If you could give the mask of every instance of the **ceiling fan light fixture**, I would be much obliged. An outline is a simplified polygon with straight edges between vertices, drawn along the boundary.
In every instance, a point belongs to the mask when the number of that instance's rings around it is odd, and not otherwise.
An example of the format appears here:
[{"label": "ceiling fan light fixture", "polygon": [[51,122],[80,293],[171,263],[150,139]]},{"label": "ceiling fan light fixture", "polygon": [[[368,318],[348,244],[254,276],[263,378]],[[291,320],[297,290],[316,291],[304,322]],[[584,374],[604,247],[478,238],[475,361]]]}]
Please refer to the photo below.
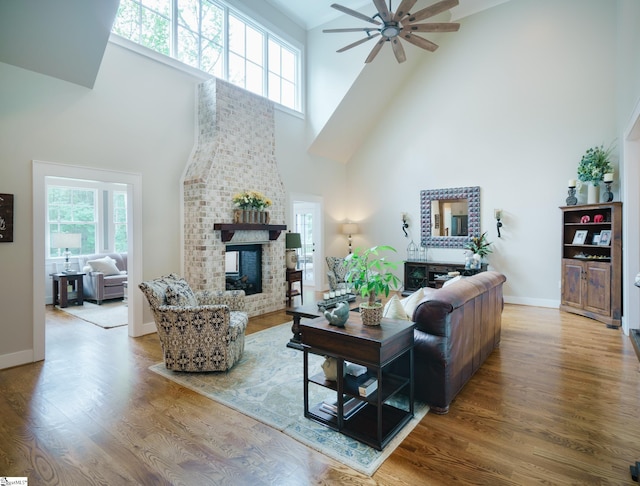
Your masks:
[{"label": "ceiling fan light fixture", "polygon": [[392,38],[398,36],[402,29],[395,23],[391,24],[385,24],[383,28],[381,30],[381,35],[387,38]]},{"label": "ceiling fan light fixture", "polygon": [[[459,4],[459,0],[441,0],[412,14],[408,11],[416,5],[417,0],[402,0],[394,14],[391,9],[391,0],[387,8],[385,0],[372,0],[377,11],[374,16],[370,17],[338,4],[331,4],[332,7],[354,17],[374,24],[381,27],[334,29],[327,29],[322,31],[328,33],[364,31],[367,36],[340,49],[336,52],[342,52],[361,44],[379,35],[381,36],[367,57],[365,63],[371,62],[376,56],[382,47],[387,41],[391,43],[396,60],[401,63],[406,60],[404,49],[400,42],[400,38],[418,47],[432,52],[437,49],[438,45],[422,37],[413,35],[413,32],[456,32],[459,28],[459,24],[450,22],[438,22],[423,24],[415,24],[413,23],[425,20],[454,7]],[[382,22],[377,21],[375,17],[379,18]]]}]

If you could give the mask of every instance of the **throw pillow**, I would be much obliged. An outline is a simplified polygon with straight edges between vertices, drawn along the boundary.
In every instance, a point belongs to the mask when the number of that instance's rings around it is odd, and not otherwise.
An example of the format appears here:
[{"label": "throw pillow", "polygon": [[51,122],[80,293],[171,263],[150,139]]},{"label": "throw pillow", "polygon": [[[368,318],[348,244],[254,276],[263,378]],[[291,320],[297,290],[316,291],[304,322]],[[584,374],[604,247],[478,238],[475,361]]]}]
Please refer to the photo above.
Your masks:
[{"label": "throw pillow", "polygon": [[443,287],[447,287],[449,285],[458,281],[462,279],[462,276],[458,275],[460,276],[457,276],[444,282]]},{"label": "throw pillow", "polygon": [[189,285],[183,278],[174,282],[170,283],[167,287],[165,295],[167,304],[173,306],[188,307],[197,306],[198,302],[196,297]]},{"label": "throw pillow", "polygon": [[394,295],[385,305],[383,312],[383,317],[394,319],[409,320],[409,319],[400,300],[397,295]]},{"label": "throw pillow", "polygon": [[108,256],[95,260],[91,260],[87,262],[94,272],[101,272],[106,276],[115,275],[119,275],[120,271],[116,265],[115,260],[114,260]]},{"label": "throw pillow", "polygon": [[424,289],[420,288],[405,299],[403,299],[402,304],[406,314],[411,321],[414,312],[417,306],[424,296]]}]

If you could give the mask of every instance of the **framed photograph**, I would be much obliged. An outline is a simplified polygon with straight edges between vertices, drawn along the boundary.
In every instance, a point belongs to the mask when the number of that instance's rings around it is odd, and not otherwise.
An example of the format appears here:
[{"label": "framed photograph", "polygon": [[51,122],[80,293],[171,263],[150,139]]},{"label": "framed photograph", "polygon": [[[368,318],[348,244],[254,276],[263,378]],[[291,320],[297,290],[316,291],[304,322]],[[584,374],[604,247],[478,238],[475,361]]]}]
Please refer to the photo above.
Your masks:
[{"label": "framed photograph", "polygon": [[588,231],[589,230],[577,230],[575,233],[572,243],[572,244],[576,244],[580,245],[585,243]]},{"label": "framed photograph", "polygon": [[600,237],[598,245],[603,246],[608,246],[610,245],[611,237],[611,230],[602,230],[600,234]]},{"label": "framed photograph", "polygon": [[594,245],[599,245],[600,237],[600,233],[594,233],[592,238],[592,242],[590,242]]}]

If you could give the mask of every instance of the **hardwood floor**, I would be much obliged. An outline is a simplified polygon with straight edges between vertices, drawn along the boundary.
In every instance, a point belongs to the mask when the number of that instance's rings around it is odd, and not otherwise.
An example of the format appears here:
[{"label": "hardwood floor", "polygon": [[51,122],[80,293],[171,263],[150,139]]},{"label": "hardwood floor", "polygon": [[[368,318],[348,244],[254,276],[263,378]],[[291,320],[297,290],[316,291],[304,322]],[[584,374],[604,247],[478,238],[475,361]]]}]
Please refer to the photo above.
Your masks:
[{"label": "hardwood floor", "polygon": [[[147,366],[162,360],[157,335],[129,338],[125,327],[105,330],[48,307],[47,314],[46,361],[0,371],[0,476],[28,476],[30,485],[112,485],[133,484],[156,485],[238,485],[375,484],[386,485],[513,484],[632,484],[628,466],[640,458],[640,365],[629,340],[620,330],[612,330],[595,321],[552,309],[507,305],[503,315],[502,343],[454,401],[447,416],[428,414],[371,479],[362,476],[264,425],[150,372]],[[283,311],[251,320],[248,333],[289,321]]]}]

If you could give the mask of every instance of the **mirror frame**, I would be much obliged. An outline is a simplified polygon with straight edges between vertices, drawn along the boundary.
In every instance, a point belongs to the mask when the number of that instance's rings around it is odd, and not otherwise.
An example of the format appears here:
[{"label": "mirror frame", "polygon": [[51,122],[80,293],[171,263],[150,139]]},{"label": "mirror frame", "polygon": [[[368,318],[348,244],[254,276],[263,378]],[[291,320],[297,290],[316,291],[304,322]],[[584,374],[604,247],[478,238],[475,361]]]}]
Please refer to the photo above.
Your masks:
[{"label": "mirror frame", "polygon": [[[475,237],[479,237],[481,233],[480,216],[480,186],[465,187],[427,190],[422,190],[420,194],[421,218],[421,245],[426,247],[447,248],[463,248]],[[452,200],[455,199],[466,199],[468,202],[468,236],[433,236],[431,233],[431,209],[432,201],[437,200]]]}]

